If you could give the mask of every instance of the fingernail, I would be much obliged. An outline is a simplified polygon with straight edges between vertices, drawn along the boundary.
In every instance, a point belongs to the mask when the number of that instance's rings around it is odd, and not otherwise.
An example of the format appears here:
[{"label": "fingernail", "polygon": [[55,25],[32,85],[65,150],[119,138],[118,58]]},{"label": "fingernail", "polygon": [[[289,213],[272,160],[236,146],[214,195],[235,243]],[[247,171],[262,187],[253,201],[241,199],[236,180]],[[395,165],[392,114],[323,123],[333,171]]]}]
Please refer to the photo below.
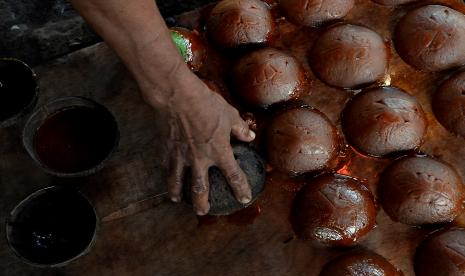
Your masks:
[{"label": "fingernail", "polygon": [[250,202],[251,200],[251,198],[247,196],[243,197],[240,199],[240,201],[241,203],[246,204]]},{"label": "fingernail", "polygon": [[181,200],[182,199],[178,196],[172,196],[171,199],[172,202],[179,203]]},{"label": "fingernail", "polygon": [[210,208],[210,204],[208,204],[208,208],[207,206],[206,210],[196,210],[196,214],[199,216],[203,216],[208,214]]},{"label": "fingernail", "polygon": [[204,212],[200,210],[197,210],[196,212],[197,216],[203,216],[207,214],[207,213]]},{"label": "fingernail", "polygon": [[250,129],[248,135],[251,139],[255,139],[256,136],[255,132],[254,132],[251,130]]}]

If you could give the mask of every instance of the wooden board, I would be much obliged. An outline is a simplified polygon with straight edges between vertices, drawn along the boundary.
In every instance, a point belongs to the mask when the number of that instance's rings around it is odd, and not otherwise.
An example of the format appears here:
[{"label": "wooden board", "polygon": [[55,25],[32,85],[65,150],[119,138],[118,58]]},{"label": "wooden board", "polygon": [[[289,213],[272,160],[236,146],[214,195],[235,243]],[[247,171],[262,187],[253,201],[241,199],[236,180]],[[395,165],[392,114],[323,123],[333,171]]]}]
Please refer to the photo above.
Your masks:
[{"label": "wooden board", "polygon": [[[303,184],[303,180],[291,180],[276,173],[270,173],[265,190],[250,208],[228,217],[198,219],[187,205],[171,203],[162,199],[159,204],[141,203],[139,212],[131,212],[125,217],[100,223],[97,239],[89,254],[64,267],[58,268],[34,268],[20,262],[6,245],[4,227],[0,227],[0,275],[7,275],[318,275],[323,264],[344,251],[317,247],[295,237],[289,221],[290,206],[297,189]],[[158,120],[155,112],[144,103],[138,93],[136,84],[119,60],[105,44],[99,44],[71,54],[35,69],[39,76],[41,90],[38,106],[62,96],[85,96],[104,104],[115,116],[120,127],[121,139],[119,149],[104,169],[93,176],[76,179],[56,179],[42,172],[33,162],[22,147],[20,135],[24,120],[11,127],[0,129],[0,219],[4,222],[10,210],[22,199],[37,189],[57,184],[74,185],[84,192],[94,204],[101,219],[133,203],[165,191],[164,174],[163,123]],[[430,97],[440,81],[451,73],[435,74],[419,73],[403,63],[393,50],[389,73],[391,84],[407,91],[417,97],[426,112],[429,125],[426,139],[421,151],[440,158],[454,165],[465,180],[465,141],[452,135],[437,123],[431,112]],[[361,245],[384,256],[408,275],[413,275],[412,258],[417,245],[431,229],[420,229],[392,222],[381,209],[377,217],[377,227],[360,241]],[[389,42],[394,22],[405,12],[406,8],[383,7],[366,0],[357,0],[356,5],[345,21],[370,26]],[[340,111],[353,93],[324,86],[310,73],[311,84],[303,101],[319,109],[338,125]],[[279,24],[280,39],[272,45],[296,56],[310,72],[306,56],[318,31],[307,28],[300,28],[281,20]],[[372,191],[376,190],[377,174],[390,161],[354,155],[340,171],[362,179]],[[223,71],[211,66],[216,63],[210,60],[210,67],[202,71],[200,75],[220,78]],[[180,22],[188,26],[196,26],[198,12],[181,17]],[[465,6],[457,0],[451,0],[447,3],[465,12]]]}]

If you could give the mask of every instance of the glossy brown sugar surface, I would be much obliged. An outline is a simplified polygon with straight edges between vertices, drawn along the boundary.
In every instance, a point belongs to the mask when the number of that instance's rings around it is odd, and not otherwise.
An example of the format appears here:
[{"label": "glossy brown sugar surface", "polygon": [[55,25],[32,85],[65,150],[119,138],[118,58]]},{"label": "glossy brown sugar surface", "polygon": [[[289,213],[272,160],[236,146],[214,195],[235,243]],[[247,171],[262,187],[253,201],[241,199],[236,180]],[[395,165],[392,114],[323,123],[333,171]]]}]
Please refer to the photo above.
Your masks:
[{"label": "glossy brown sugar surface", "polygon": [[409,64],[420,70],[427,71],[440,71],[460,66],[465,64],[465,46],[463,42],[465,39],[465,15],[457,11],[446,6],[438,5],[427,5],[414,10],[406,14],[397,25],[394,37],[396,48],[400,56]]},{"label": "glossy brown sugar surface", "polygon": [[447,164],[428,157],[420,156],[407,156],[399,159],[390,164],[384,171],[381,176],[378,186],[378,192],[379,200],[383,208],[390,216],[393,220],[412,225],[419,225],[451,222],[462,210],[462,206],[464,198],[463,184],[455,169],[451,167]]},{"label": "glossy brown sugar surface", "polygon": [[460,276],[465,274],[465,230],[457,228],[445,231],[441,231],[434,233],[423,241],[420,246],[419,246],[415,255],[415,272],[417,276]]},{"label": "glossy brown sugar surface", "polygon": [[309,108],[294,108],[286,111],[273,118],[267,132],[267,150],[269,158],[269,162],[278,169],[289,174],[299,174],[327,169],[331,169],[332,161],[338,157],[339,143],[340,141],[336,129],[323,113]]},{"label": "glossy brown sugar surface", "polygon": [[292,211],[292,223],[297,235],[303,239],[316,241],[324,245],[335,246],[349,246],[355,244],[357,240],[365,236],[375,226],[376,208],[375,203],[372,195],[367,188],[358,181],[345,175],[333,174],[324,174],[313,179],[300,190],[294,200]]},{"label": "glossy brown sugar surface", "polygon": [[465,138],[465,122],[464,118],[465,108],[465,72],[459,72],[452,76],[441,85],[433,96],[432,105],[434,114],[439,122],[447,129],[451,132]]},{"label": "glossy brown sugar surface", "polygon": [[424,112],[418,101],[410,95],[398,89],[390,87],[376,88],[364,91],[356,95],[346,106],[343,112],[342,119],[342,125],[344,134],[350,145],[355,147],[358,150],[372,156],[383,156],[397,152],[417,149],[421,144],[426,131],[427,124]]},{"label": "glossy brown sugar surface", "polygon": [[419,0],[372,0],[376,3],[383,5],[391,6],[400,5],[411,3]]},{"label": "glossy brown sugar surface", "polygon": [[323,23],[343,18],[352,8],[354,4],[354,0],[279,0],[279,7],[289,20],[299,25],[310,26],[317,26]]},{"label": "glossy brown sugar surface", "polygon": [[382,256],[373,252],[364,250],[360,250],[342,255],[328,262],[323,268],[319,275],[322,276],[402,276],[403,274],[387,260]]},{"label": "glossy brown sugar surface", "polygon": [[318,37],[310,53],[309,60],[313,72],[323,81],[330,85],[345,88],[354,88],[369,84],[381,79],[386,72],[388,60],[388,55],[385,43],[380,35],[371,29],[361,26],[349,24],[340,24],[328,28]]},{"label": "glossy brown sugar surface", "polygon": [[210,39],[217,45],[226,48],[231,48],[253,44],[259,44],[267,42],[271,36],[273,31],[273,21],[270,10],[267,4],[259,0],[227,0],[221,2],[213,8],[207,22],[207,28],[210,35]]},{"label": "glossy brown sugar surface", "polygon": [[[441,126],[432,113],[431,98],[437,87],[454,72],[429,73],[420,71],[406,63],[397,54],[393,41],[395,27],[400,19],[408,12],[420,6],[430,4],[444,4],[461,12],[465,12],[465,5],[456,1],[423,1],[401,6],[384,6],[370,1],[358,0],[341,23],[330,23],[318,28],[310,28],[287,21],[285,12],[272,4],[276,27],[276,37],[265,44],[297,58],[308,74],[307,87],[293,101],[315,108],[326,116],[333,125],[342,133],[342,113],[348,102],[358,94],[373,90],[382,85],[393,87],[380,89],[380,93],[390,91],[398,97],[392,102],[388,99],[386,104],[380,103],[375,115],[381,115],[384,126],[395,123],[391,130],[396,132],[399,124],[401,133],[411,132],[403,137],[398,134],[390,134],[392,139],[397,141],[398,148],[392,147],[388,149],[376,143],[370,144],[375,148],[385,148],[373,155],[387,155],[383,158],[373,158],[366,152],[349,147],[345,153],[338,155],[339,166],[331,167],[339,173],[357,178],[378,198],[378,187],[379,176],[383,169],[395,159],[398,152],[413,149],[445,161],[459,171],[460,179],[465,175],[465,157],[465,141],[451,133]],[[292,150],[292,144],[283,140],[291,138],[283,135],[280,142],[276,142],[273,122],[290,111],[280,106],[267,110],[258,111],[236,104],[242,114],[246,114],[247,120],[257,132],[256,144],[272,167],[265,190],[259,197],[256,203],[263,212],[254,222],[260,221],[261,216],[266,216],[268,205],[270,218],[279,220],[288,217],[292,201],[295,206],[308,201],[299,200],[304,192],[309,190],[314,179],[307,177],[293,179],[288,177],[289,171],[296,171],[296,167],[287,170],[281,161]],[[373,59],[379,69],[376,75],[368,74],[354,82],[354,76],[357,71],[352,67],[334,75],[349,83],[338,84],[342,87],[355,87],[355,89],[341,89],[323,79],[312,63],[317,61],[312,59],[318,39],[334,26],[344,26],[343,23],[370,28],[372,37],[379,36],[378,44],[383,45],[380,55],[376,54],[365,60],[369,61]],[[357,237],[355,243],[365,247],[382,255],[407,275],[413,275],[413,255],[416,247],[427,233],[436,228],[414,228],[408,225],[395,222],[380,208],[376,216],[376,227]],[[340,255],[340,251],[318,247],[308,239],[310,231],[304,234],[310,223],[295,223],[296,212],[291,211],[292,230],[298,239],[293,239],[286,248],[288,253],[293,256],[292,266],[300,267],[290,271],[311,275],[318,275],[323,265],[329,261],[330,256]],[[217,57],[211,56],[209,62],[198,74],[221,83],[231,75],[232,69],[237,60],[258,50],[253,49],[233,56],[219,53]],[[345,51],[340,51],[341,55],[336,58],[330,55],[321,61],[327,64],[326,69],[330,70],[334,64],[342,60],[345,55]],[[368,130],[362,129],[360,120],[354,122],[354,136],[366,136]],[[240,98],[240,93],[232,86],[226,84],[232,97]],[[332,50],[335,44],[328,43],[321,51]],[[304,210],[299,214],[308,213],[307,209],[293,207],[292,210]],[[452,223],[462,225],[461,216]],[[284,259],[282,265],[286,267],[290,259]],[[366,54],[365,47],[361,47],[361,53]],[[284,121],[276,125],[286,127]],[[293,249],[300,252],[290,253]],[[271,203],[282,200],[279,204]],[[335,59],[333,63],[326,60]],[[306,137],[301,133],[298,137]],[[306,184],[305,188],[297,193]]]},{"label": "glossy brown sugar surface", "polygon": [[305,72],[299,62],[293,57],[281,51],[271,48],[266,48],[253,52],[241,58],[237,64],[233,67],[233,77],[236,88],[240,98],[247,104],[253,107],[267,107],[274,104],[296,98],[303,88],[305,80]]}]

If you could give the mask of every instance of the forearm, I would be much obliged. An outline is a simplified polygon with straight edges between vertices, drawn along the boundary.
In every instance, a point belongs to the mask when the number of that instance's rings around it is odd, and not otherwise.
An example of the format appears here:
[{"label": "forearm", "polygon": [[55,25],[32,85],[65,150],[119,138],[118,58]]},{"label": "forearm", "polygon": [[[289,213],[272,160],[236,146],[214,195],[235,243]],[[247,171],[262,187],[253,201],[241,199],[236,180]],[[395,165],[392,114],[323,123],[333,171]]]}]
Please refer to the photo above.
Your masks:
[{"label": "forearm", "polygon": [[198,85],[194,74],[190,72],[172,41],[168,29],[153,0],[73,0],[73,5],[112,49],[113,48],[134,75],[142,91],[144,97],[151,105],[163,107],[176,100],[176,98],[190,96],[188,95],[176,95],[182,91],[189,91],[189,89],[173,89],[172,84]]}]

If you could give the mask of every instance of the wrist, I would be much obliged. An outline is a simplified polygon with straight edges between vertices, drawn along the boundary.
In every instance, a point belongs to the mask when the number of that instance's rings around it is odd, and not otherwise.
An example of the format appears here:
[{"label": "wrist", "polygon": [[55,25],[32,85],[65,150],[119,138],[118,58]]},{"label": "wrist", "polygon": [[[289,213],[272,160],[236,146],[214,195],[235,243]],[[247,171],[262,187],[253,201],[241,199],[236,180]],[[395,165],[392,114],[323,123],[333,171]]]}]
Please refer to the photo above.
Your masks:
[{"label": "wrist", "polygon": [[204,91],[203,82],[183,63],[174,70],[173,70],[171,74],[164,76],[155,73],[149,74],[150,78],[142,81],[138,81],[143,97],[148,104],[157,109],[168,109],[177,110],[183,106],[188,105],[192,98],[198,98],[201,91]]}]

